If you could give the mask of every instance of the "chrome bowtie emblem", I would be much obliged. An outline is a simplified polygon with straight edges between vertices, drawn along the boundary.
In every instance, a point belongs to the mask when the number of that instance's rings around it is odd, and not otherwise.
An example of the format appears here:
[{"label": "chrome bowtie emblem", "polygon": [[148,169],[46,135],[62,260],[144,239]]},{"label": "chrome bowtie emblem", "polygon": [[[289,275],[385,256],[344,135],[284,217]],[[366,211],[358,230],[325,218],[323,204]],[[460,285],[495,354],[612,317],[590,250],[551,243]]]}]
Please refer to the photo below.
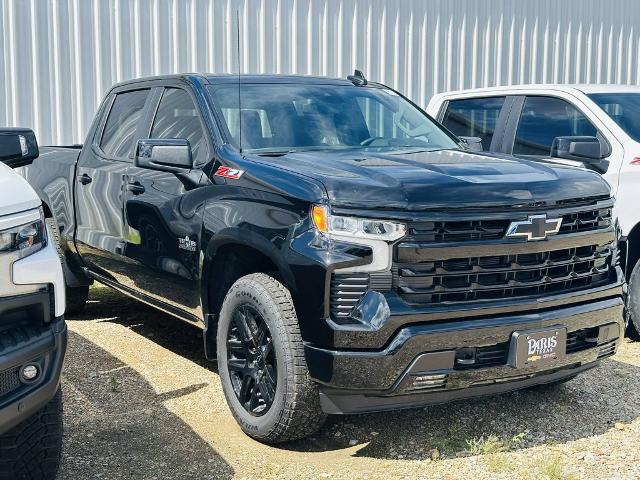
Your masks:
[{"label": "chrome bowtie emblem", "polygon": [[547,215],[530,215],[526,221],[511,222],[504,237],[526,237],[527,241],[540,240],[546,239],[547,235],[552,235],[558,233],[562,222],[562,218],[547,219]]}]

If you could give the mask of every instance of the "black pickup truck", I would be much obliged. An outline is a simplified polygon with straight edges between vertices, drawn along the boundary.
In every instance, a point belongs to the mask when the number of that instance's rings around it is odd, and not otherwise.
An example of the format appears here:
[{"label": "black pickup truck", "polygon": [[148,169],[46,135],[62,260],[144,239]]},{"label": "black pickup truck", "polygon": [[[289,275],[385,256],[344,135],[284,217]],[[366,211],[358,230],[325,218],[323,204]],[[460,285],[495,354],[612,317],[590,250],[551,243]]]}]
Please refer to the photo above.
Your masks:
[{"label": "black pickup truck", "polygon": [[116,85],[102,102],[84,145],[80,148],[42,148],[40,158],[23,170],[57,224],[66,260],[68,311],[81,309],[91,280],[103,283],[203,329],[205,355],[218,361],[219,374],[229,407],[246,434],[268,443],[301,438],[317,430],[328,414],[368,412],[422,405],[566,381],[615,352],[622,335],[623,288],[609,186],[595,173],[571,167],[475,152],[396,91],[356,75],[344,79],[292,76],[193,75],[140,79]]}]

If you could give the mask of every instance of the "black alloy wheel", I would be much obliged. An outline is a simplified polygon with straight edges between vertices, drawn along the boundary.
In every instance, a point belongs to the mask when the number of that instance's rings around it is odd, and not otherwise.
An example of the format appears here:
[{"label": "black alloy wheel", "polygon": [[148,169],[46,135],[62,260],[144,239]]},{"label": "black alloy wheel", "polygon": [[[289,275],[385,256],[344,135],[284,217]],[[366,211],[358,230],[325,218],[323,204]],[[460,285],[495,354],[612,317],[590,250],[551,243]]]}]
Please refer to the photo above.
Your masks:
[{"label": "black alloy wheel", "polygon": [[227,335],[227,365],[234,392],[238,400],[247,412],[254,416],[263,416],[273,404],[277,383],[277,365],[272,336],[265,321],[255,308],[247,304],[241,304],[233,312]]},{"label": "black alloy wheel", "polygon": [[294,303],[289,290],[276,277],[263,273],[252,273],[237,279],[225,295],[217,324],[216,343],[220,382],[228,405],[239,426],[246,434],[259,441],[272,444],[301,439],[316,432],[326,420],[326,414],[322,411],[318,385],[311,377],[306,363],[305,350]]}]

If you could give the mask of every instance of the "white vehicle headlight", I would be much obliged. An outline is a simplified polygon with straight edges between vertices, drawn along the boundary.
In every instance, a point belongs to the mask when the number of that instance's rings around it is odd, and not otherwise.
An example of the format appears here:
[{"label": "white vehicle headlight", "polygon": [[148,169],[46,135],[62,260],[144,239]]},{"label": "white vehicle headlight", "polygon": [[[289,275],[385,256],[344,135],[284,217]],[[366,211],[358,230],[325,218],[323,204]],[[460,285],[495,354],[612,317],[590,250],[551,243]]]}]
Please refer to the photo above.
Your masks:
[{"label": "white vehicle headlight", "polygon": [[315,227],[319,231],[324,234],[342,236],[389,241],[394,241],[404,236],[406,232],[406,225],[390,221],[331,215],[327,206],[314,205],[312,211],[312,215]]},{"label": "white vehicle headlight", "polygon": [[391,266],[391,247],[390,243],[403,237],[406,233],[406,225],[392,221],[332,215],[327,206],[313,205],[311,214],[316,230],[330,238],[354,243],[371,247],[373,252],[373,259],[371,263],[359,266],[336,270],[336,272],[373,272],[389,270]]},{"label": "white vehicle headlight", "polygon": [[43,248],[46,244],[46,230],[43,213],[40,210],[40,218],[25,224],[13,227],[0,231],[0,254],[16,254],[18,259],[23,258],[36,252]]}]

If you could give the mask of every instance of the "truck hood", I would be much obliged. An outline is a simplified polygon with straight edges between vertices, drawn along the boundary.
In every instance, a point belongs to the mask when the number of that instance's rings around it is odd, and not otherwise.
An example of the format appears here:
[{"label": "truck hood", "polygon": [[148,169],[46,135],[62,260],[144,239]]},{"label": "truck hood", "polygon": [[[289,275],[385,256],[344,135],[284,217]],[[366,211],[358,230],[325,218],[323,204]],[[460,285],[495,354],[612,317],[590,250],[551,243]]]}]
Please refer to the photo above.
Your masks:
[{"label": "truck hood", "polygon": [[7,215],[39,207],[41,205],[41,201],[35,192],[25,179],[12,170],[12,169],[0,161],[0,216]]},{"label": "truck hood", "polygon": [[559,200],[606,195],[610,194],[608,185],[598,174],[584,169],[536,161],[525,160],[503,155],[455,150],[386,152],[348,149],[338,150],[297,152],[269,159],[282,168],[314,178],[324,184],[331,205],[350,208],[419,210],[438,208],[551,204]]}]

